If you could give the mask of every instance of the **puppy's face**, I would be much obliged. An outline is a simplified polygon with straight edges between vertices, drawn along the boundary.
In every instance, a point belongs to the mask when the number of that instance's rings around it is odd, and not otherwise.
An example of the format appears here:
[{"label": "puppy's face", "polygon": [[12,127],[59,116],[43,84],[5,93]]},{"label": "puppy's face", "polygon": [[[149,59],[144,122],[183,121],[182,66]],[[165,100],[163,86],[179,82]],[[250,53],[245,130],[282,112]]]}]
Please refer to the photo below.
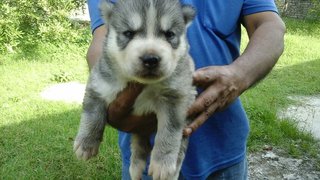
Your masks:
[{"label": "puppy's face", "polygon": [[114,60],[123,76],[141,83],[153,83],[164,79],[172,74],[176,67],[179,60],[183,60],[188,50],[188,46],[185,35],[187,26],[193,18],[195,13],[191,7],[187,6],[181,6],[177,0],[118,0],[117,4],[111,5],[106,3],[101,5],[102,14],[104,15],[108,31],[106,46],[106,51],[109,57]]}]

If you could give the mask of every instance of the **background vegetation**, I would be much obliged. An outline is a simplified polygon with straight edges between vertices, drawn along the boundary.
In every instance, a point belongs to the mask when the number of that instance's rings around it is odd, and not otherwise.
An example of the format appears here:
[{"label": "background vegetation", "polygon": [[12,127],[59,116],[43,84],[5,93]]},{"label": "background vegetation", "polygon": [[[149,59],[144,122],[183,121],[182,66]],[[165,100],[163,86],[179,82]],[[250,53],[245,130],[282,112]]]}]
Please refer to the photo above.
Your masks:
[{"label": "background vegetation", "polygon": [[312,1],[314,5],[314,6],[310,11],[311,16],[313,16],[318,19],[319,17],[320,19],[320,0],[312,0]]},{"label": "background vegetation", "polygon": [[56,44],[67,41],[67,42],[78,41],[78,33],[74,29],[68,18],[70,10],[81,7],[85,2],[85,0],[39,0],[35,1],[25,0],[2,0],[0,4],[0,45],[0,52],[11,52],[19,48],[23,50],[33,48],[39,44],[39,42],[48,42]]},{"label": "background vegetation", "polygon": [[[73,139],[78,129],[81,109],[81,105],[47,101],[40,97],[40,93],[48,86],[59,82],[74,81],[85,83],[88,75],[87,65],[84,57],[91,37],[89,27],[76,24],[71,24],[66,17],[62,9],[76,7],[72,2],[66,1],[66,7],[62,7],[64,0],[31,2],[26,0],[6,1],[0,5],[0,28],[5,30],[0,36],[0,42],[6,45],[1,47],[0,56],[0,179],[119,179],[120,169],[120,156],[117,144],[117,132],[108,127],[98,157],[88,162],[83,162],[76,159],[72,150]],[[320,89],[320,22],[285,19],[288,31],[285,38],[286,45],[284,53],[272,73],[262,82],[242,95],[242,100],[250,118],[251,132],[248,144],[249,151],[260,151],[264,145],[268,145],[285,149],[289,156],[297,157],[306,156],[319,160],[318,166],[320,170],[319,144],[308,132],[300,132],[295,124],[289,120],[278,120],[277,113],[295,102],[286,98],[291,95],[319,95]],[[57,12],[50,8],[34,8],[40,3],[51,3],[57,6]],[[21,6],[25,9],[12,8],[14,3]],[[245,37],[242,43],[242,49],[248,41]],[[25,11],[29,16],[21,15],[20,11]],[[53,17],[46,20],[39,16]],[[15,16],[5,12],[15,12]],[[59,21],[58,25],[54,24]]]}]

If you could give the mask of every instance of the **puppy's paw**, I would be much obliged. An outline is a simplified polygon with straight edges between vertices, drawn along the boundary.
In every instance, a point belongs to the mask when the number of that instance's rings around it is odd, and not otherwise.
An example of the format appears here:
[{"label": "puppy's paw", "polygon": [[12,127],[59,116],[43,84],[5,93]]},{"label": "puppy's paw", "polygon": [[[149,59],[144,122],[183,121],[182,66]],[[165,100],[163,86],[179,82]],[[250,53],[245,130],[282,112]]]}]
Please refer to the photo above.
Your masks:
[{"label": "puppy's paw", "polygon": [[130,166],[129,170],[130,172],[130,176],[132,180],[141,180],[142,178],[143,169],[141,172],[141,169],[135,166],[135,167]]},{"label": "puppy's paw", "polygon": [[144,170],[146,166],[146,162],[143,160],[135,160],[135,162],[130,164],[130,168],[129,169],[130,175],[132,180],[138,180],[142,179],[142,175]]},{"label": "puppy's paw", "polygon": [[77,136],[75,141],[74,144],[73,149],[78,159],[87,160],[97,155],[99,150],[100,142],[100,141],[93,139],[95,138]]},{"label": "puppy's paw", "polygon": [[173,180],[175,179],[176,171],[176,161],[175,161],[172,159],[164,158],[163,160],[157,161],[152,160],[150,164],[148,173],[151,177],[152,175],[153,180]]}]

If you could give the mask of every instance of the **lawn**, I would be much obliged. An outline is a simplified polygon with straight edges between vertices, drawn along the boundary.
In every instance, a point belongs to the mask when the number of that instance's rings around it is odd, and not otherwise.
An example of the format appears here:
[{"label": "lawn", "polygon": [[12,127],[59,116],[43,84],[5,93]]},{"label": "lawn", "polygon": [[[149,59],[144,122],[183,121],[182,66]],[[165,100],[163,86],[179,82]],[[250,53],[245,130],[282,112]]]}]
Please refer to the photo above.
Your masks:
[{"label": "lawn", "polygon": [[[108,127],[98,157],[87,162],[78,161],[72,151],[73,140],[78,128],[81,109],[81,105],[47,101],[40,98],[40,92],[48,86],[63,81],[76,81],[85,83],[88,73],[86,62],[84,56],[89,43],[68,43],[61,45],[42,44],[35,48],[10,54],[0,54],[0,179],[119,179],[120,169],[120,156],[117,144],[117,132]],[[286,107],[293,102],[286,98],[291,95],[320,95],[320,23],[301,21],[286,19],[287,28],[285,52],[272,72],[266,79],[242,95],[241,98],[250,118],[251,132],[248,144],[249,151],[259,151],[265,144],[285,149],[288,155],[296,157],[305,156],[316,158],[319,153],[319,147],[310,134],[298,131],[295,124],[289,121],[280,121],[276,115],[279,110]],[[89,38],[89,30],[85,37]],[[243,43],[248,42],[245,37]]]}]

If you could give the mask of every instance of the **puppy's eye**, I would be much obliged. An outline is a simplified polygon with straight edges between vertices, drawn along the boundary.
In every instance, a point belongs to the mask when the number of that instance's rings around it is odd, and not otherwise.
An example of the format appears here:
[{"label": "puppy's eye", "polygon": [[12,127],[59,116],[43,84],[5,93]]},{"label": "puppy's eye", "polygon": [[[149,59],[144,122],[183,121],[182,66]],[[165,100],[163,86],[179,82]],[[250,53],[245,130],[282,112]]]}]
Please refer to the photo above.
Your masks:
[{"label": "puppy's eye", "polygon": [[123,35],[129,39],[133,39],[133,38],[135,34],[135,32],[133,31],[128,30],[128,31],[123,32]]},{"label": "puppy's eye", "polygon": [[173,31],[165,31],[164,33],[165,37],[169,40],[173,39],[176,35]]}]

